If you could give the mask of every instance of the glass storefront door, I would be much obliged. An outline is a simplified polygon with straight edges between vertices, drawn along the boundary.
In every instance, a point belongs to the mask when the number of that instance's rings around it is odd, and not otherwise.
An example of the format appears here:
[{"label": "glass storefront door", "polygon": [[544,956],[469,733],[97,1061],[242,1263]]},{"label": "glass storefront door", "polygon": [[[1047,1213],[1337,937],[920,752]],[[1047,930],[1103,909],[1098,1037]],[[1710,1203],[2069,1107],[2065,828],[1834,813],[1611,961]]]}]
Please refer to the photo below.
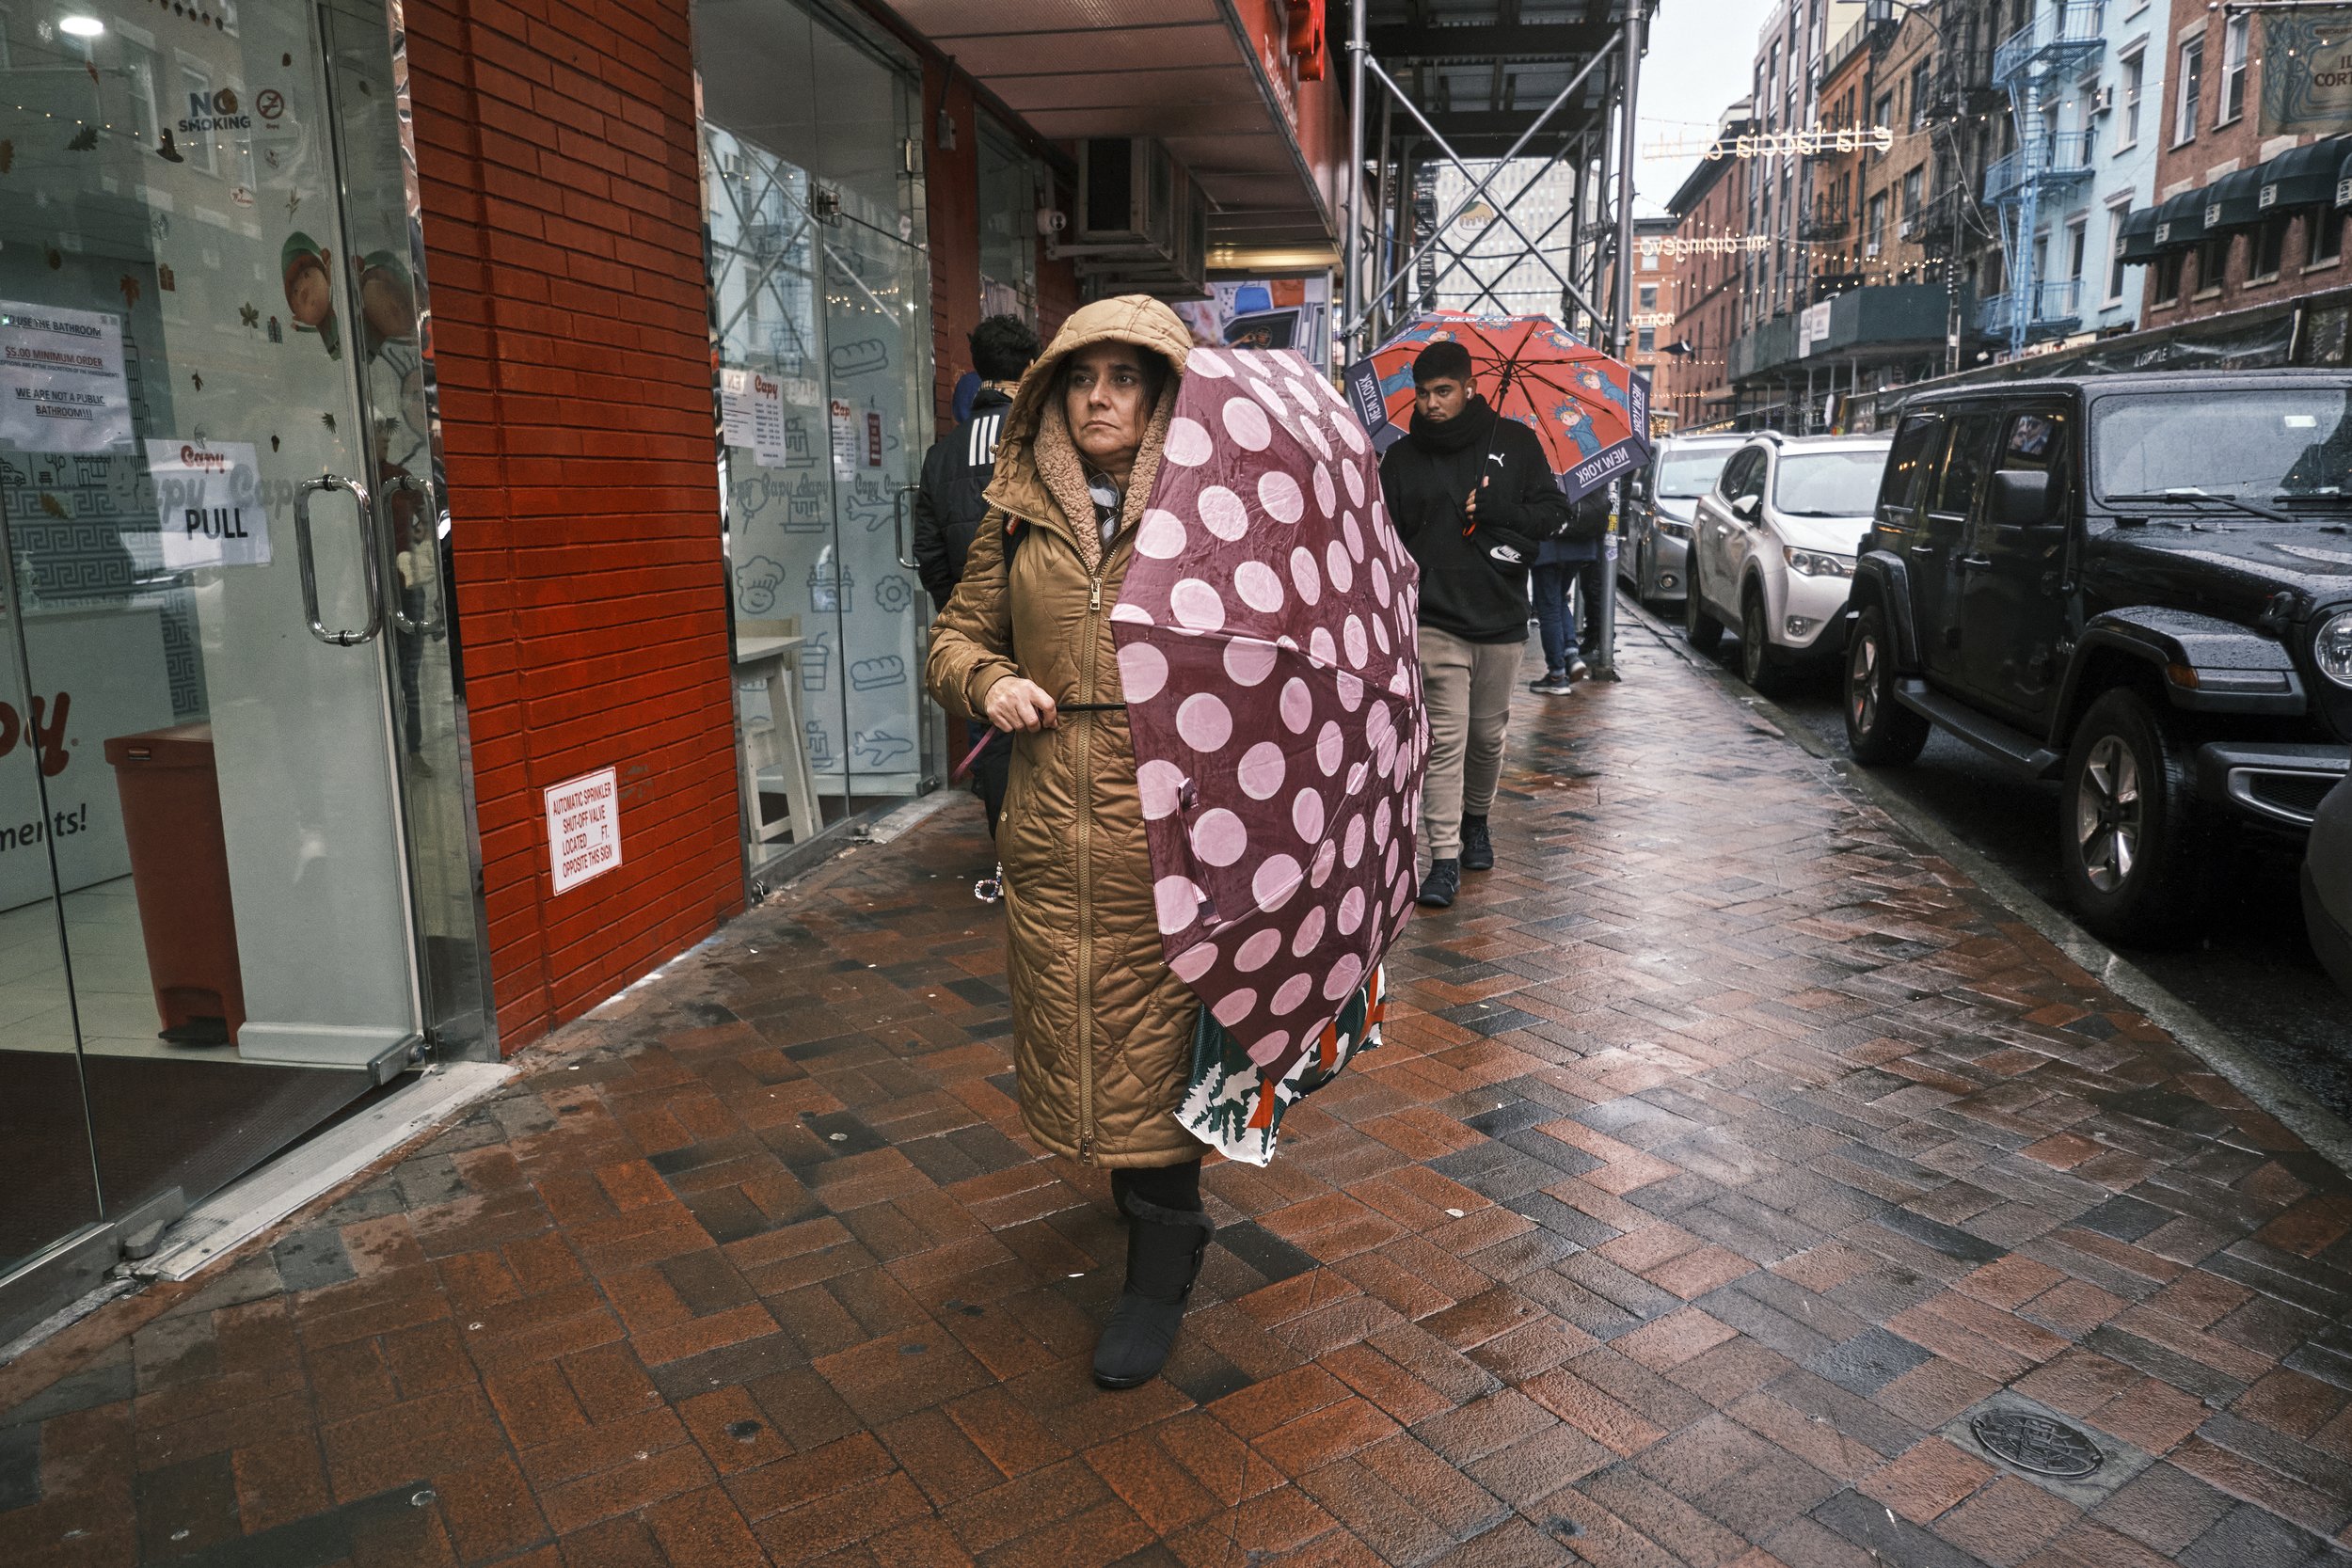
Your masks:
[{"label": "glass storefront door", "polygon": [[40,1120],[0,1147],[0,1269],[56,1230],[55,1216],[10,1201],[18,1180],[61,1181],[79,1158],[82,1217],[114,1214],[175,1186],[191,1201],[266,1157],[402,1065],[446,1004],[427,1009],[423,943],[444,933],[462,951],[472,928],[462,821],[438,490],[430,454],[421,279],[415,276],[392,41],[379,6],[0,0],[0,511],[6,625],[0,657],[0,1096],[13,1116]]},{"label": "glass storefront door", "polygon": [[[787,0],[699,0],[695,8],[713,323],[720,370],[721,444],[737,640],[739,710],[745,729],[752,866],[831,823],[922,791],[941,777],[942,725],[920,688],[928,603],[910,558],[911,500],[930,430],[931,359],[918,80],[875,40],[856,40]],[[799,787],[813,808],[796,816],[790,796]],[[762,661],[785,647],[783,673]]]}]

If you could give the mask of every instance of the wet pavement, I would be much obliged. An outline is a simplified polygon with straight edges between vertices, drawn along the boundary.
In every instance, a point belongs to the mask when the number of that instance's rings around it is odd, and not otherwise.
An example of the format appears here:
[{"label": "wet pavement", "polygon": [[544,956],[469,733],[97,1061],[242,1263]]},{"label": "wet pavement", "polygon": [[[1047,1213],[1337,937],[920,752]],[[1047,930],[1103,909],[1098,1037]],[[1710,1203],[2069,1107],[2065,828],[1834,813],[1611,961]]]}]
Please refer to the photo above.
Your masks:
[{"label": "wet pavement", "polygon": [[[2212,918],[2199,942],[2177,949],[2120,948],[2135,965],[2340,1117],[2352,1118],[2352,1001],[2334,986],[2308,944],[2301,908],[2298,853],[2276,840],[2233,831],[2211,893]],[[1907,768],[1876,769],[1873,776],[2058,910],[2067,908],[2057,867],[2061,792],[2056,783],[2026,780],[1940,730],[1916,763]],[[1838,757],[1848,757],[1837,674],[1830,669],[1801,676],[1774,703]],[[1727,639],[1716,660],[1728,673],[1737,672],[1737,638]]]},{"label": "wet pavement", "polygon": [[1170,1564],[1822,1565],[2262,1568],[2352,1563],[2352,1181],[1661,644],[1628,640],[1625,683],[1522,705],[1494,834],[1504,864],[1401,939],[1388,1041],[1293,1113],[1272,1168],[1213,1165],[1203,1180],[1219,1233],[1168,1376],[1133,1393],[1099,1393],[1085,1370],[1122,1249],[1103,1173],[1040,1157],[1017,1131],[998,931],[968,885],[988,856],[963,801],[891,845],[837,858],[657,980],[532,1053],[509,1090],[209,1275],[109,1305],[0,1372],[0,1537],[10,1563],[331,1564]]}]

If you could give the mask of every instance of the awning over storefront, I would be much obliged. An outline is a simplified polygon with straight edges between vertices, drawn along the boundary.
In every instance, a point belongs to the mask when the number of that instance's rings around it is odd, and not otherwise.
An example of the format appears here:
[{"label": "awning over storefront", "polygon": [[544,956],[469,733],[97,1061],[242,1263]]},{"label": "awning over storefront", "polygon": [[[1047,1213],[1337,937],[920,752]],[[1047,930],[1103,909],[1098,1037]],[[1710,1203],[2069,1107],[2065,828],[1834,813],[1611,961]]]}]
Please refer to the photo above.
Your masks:
[{"label": "awning over storefront", "polygon": [[1210,246],[1329,246],[1338,231],[1338,203],[1345,167],[1345,127],[1336,65],[1343,24],[1335,15],[1320,79],[1300,81],[1276,8],[1265,0],[1242,0],[1236,8],[1212,0],[1029,0],[1011,6],[973,6],[966,0],[895,0],[897,13],[1046,138],[1063,140],[1101,137],[1151,137],[1164,143],[1210,200]]},{"label": "awning over storefront", "polygon": [[2205,209],[2208,192],[2199,187],[2178,195],[2161,203],[2155,210],[2157,219],[2153,241],[2155,248],[2160,251],[2186,248],[2205,239]]},{"label": "awning over storefront", "polygon": [[2155,240],[2158,224],[2158,208],[2151,207],[2131,212],[2124,219],[2121,238],[2122,261],[2129,264],[2146,264],[2154,261],[2162,252]]},{"label": "awning over storefront", "polygon": [[2288,150],[2260,166],[2259,206],[2265,212],[2328,204],[2334,199],[2343,165],[2348,152],[2352,152],[2352,135],[2324,138]]},{"label": "awning over storefront", "polygon": [[2207,234],[2218,234],[2260,224],[2264,215],[2260,203],[2262,175],[2260,167],[2239,169],[2217,179],[2203,189],[2202,225]]}]

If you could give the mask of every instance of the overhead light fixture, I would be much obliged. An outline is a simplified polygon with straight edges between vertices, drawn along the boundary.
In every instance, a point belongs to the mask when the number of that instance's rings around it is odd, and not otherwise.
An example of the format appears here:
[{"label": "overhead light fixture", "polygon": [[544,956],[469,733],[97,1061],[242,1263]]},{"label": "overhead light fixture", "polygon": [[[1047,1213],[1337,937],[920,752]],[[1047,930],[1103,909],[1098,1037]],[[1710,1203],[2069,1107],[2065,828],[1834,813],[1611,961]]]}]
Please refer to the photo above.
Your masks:
[{"label": "overhead light fixture", "polygon": [[61,18],[57,24],[59,30],[71,36],[80,38],[94,38],[103,34],[105,30],[103,22],[96,17],[84,14],[72,14]]}]

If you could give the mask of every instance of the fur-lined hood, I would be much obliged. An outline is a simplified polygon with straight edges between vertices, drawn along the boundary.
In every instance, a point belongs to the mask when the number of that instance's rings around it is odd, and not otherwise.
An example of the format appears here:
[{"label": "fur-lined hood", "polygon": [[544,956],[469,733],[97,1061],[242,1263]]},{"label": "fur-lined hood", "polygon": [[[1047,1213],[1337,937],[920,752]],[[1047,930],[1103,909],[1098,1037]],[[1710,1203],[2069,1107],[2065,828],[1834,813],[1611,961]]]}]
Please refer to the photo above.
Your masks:
[{"label": "fur-lined hood", "polygon": [[1086,305],[1067,319],[1045,352],[1025,373],[1000,433],[994,476],[985,495],[988,505],[1005,514],[1065,531],[1090,563],[1100,557],[1082,466],[1053,392],[1062,363],[1073,353],[1098,342],[1115,340],[1154,351],[1168,361],[1174,372],[1161,392],[1127,487],[1122,527],[1134,525],[1155,479],[1165,435],[1193,340],[1180,318],[1166,304],[1145,295],[1126,295]]}]

